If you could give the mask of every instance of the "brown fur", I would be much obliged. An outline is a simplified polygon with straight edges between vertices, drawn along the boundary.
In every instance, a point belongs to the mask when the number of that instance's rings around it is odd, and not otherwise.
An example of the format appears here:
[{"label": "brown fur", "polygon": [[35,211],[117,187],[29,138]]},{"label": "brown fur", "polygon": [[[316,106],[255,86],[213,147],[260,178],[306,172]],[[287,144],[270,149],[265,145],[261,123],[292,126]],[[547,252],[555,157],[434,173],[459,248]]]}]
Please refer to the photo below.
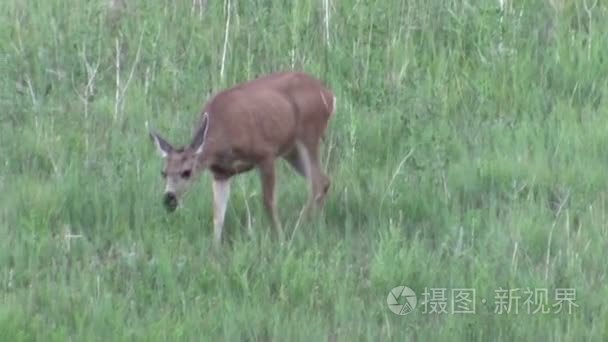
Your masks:
[{"label": "brown fur", "polygon": [[[322,82],[303,72],[278,72],[239,84],[219,92],[210,99],[203,109],[200,122],[190,145],[178,152],[156,134],[152,135],[160,149],[166,152],[165,172],[168,177],[176,177],[187,169],[195,176],[207,168],[212,173],[214,182],[228,181],[231,177],[257,168],[260,173],[265,207],[278,233],[283,235],[276,211],[275,190],[275,160],[282,157],[301,175],[310,179],[311,191],[308,206],[321,207],[330,185],[330,179],[322,172],[319,157],[319,145],[335,107],[335,96]],[[217,208],[214,212],[214,219],[220,235],[223,222],[223,212]],[[221,204],[216,203],[214,208]]]}]

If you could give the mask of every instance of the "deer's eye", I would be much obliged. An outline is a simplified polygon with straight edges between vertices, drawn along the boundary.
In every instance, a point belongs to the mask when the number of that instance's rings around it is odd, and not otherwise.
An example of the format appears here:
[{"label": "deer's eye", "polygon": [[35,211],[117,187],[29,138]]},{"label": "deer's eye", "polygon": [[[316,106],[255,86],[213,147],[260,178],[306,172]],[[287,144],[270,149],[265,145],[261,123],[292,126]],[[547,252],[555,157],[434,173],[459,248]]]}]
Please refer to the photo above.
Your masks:
[{"label": "deer's eye", "polygon": [[161,171],[161,176],[162,178],[166,178],[167,177],[167,173],[165,171]]},{"label": "deer's eye", "polygon": [[191,175],[191,170],[185,170],[181,173],[181,177],[185,179],[189,178]]}]

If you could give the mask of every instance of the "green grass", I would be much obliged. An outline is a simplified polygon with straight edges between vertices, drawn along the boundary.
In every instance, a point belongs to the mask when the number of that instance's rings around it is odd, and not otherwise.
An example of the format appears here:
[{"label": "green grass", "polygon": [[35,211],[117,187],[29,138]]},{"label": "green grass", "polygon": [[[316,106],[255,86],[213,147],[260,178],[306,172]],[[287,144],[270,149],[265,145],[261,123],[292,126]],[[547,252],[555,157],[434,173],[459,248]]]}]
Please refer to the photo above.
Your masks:
[{"label": "green grass", "polygon": [[[227,8],[222,1],[210,0],[202,16],[191,10],[191,1],[128,1],[124,12],[109,12],[106,1],[5,0],[0,6],[0,334],[2,341],[242,340],[255,341],[445,340],[450,341],[604,341],[608,335],[607,277],[608,219],[608,76],[608,7],[600,1],[590,12],[579,2],[564,0],[558,12],[546,1],[518,1],[501,21],[497,1],[383,0],[330,0],[329,45],[326,40],[323,1],[232,1],[225,62],[223,56]],[[323,148],[323,159],[333,183],[323,215],[294,229],[308,186],[282,162],[279,178],[280,217],[292,244],[281,247],[273,237],[261,203],[260,185],[256,172],[236,178],[226,220],[227,241],[220,252],[213,252],[211,188],[207,174],[188,195],[181,211],[167,216],[162,207],[161,161],[147,135],[146,122],[177,144],[187,142],[208,93],[261,74],[293,67],[319,76],[337,93],[338,107]],[[394,315],[387,306],[388,291],[402,284],[416,292],[419,306],[405,316]],[[475,289],[475,313],[452,314],[452,289]],[[519,288],[518,313],[496,314],[497,290]],[[425,313],[424,290],[446,289],[447,313]],[[528,313],[525,289],[547,289],[549,313]],[[556,291],[561,288],[576,290],[573,312],[555,313]]]}]

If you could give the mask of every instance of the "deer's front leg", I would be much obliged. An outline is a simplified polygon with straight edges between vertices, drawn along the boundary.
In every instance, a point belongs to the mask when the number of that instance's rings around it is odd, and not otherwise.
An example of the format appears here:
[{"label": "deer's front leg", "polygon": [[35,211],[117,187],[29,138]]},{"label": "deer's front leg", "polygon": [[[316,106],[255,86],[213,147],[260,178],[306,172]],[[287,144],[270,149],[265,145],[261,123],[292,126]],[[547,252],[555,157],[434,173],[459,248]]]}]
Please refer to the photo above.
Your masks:
[{"label": "deer's front leg", "polygon": [[262,182],[263,198],[264,204],[266,211],[272,222],[272,224],[278,235],[280,241],[283,241],[283,231],[278,217],[276,205],[275,190],[275,166],[274,159],[269,158],[260,163],[259,168]]},{"label": "deer's front leg", "polygon": [[212,185],[213,191],[213,197],[214,215],[213,219],[214,223],[214,243],[216,247],[220,246],[223,227],[227,205],[230,193],[230,178],[224,178],[214,177]]}]

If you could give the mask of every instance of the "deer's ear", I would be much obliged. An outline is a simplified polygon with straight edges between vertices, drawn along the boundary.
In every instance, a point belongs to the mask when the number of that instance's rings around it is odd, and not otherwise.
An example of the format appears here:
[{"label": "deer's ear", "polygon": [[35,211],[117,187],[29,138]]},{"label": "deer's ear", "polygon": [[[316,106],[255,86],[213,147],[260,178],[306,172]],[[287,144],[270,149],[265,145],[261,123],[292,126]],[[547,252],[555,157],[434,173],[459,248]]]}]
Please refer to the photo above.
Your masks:
[{"label": "deer's ear", "polygon": [[167,155],[173,151],[173,147],[165,140],[159,135],[156,133],[151,131],[149,134],[156,147],[158,152],[163,158],[167,157]]},{"label": "deer's ear", "polygon": [[200,154],[203,150],[205,140],[207,132],[208,124],[208,119],[207,114],[205,114],[201,121],[200,127],[198,129],[195,134],[195,135],[191,144],[191,148],[194,150],[196,154]]}]

